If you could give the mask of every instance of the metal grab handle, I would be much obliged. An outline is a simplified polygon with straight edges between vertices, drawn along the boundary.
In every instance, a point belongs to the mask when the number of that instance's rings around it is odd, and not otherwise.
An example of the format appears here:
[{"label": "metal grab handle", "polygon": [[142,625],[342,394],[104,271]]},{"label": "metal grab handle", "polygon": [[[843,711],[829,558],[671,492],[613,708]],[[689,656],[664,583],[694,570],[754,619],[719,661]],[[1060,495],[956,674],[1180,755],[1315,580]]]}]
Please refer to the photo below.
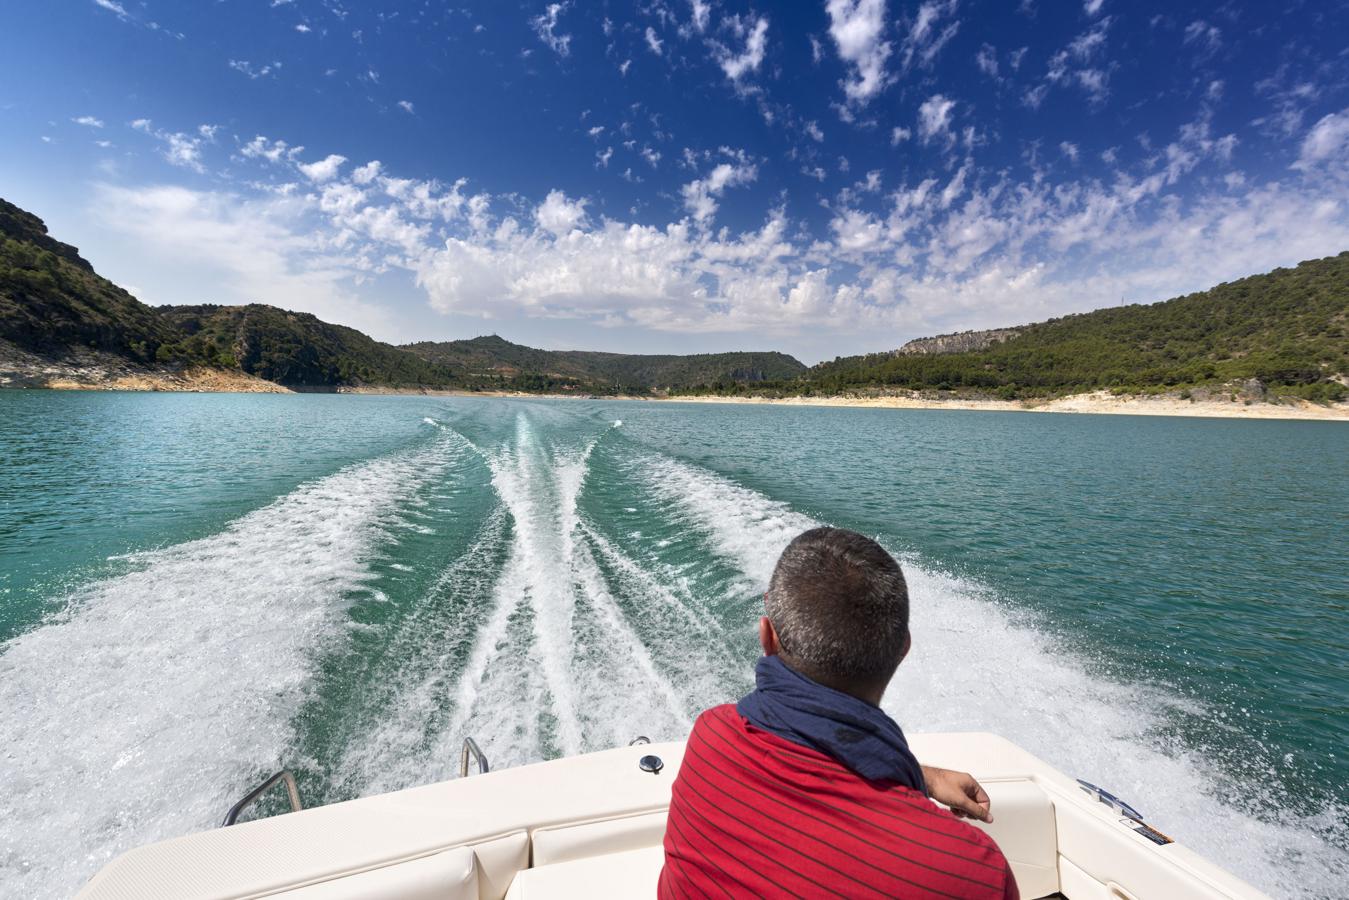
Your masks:
[{"label": "metal grab handle", "polygon": [[461,751],[460,764],[460,777],[467,777],[469,773],[469,765],[471,757],[476,763],[478,775],[489,772],[489,762],[476,743],[471,737],[466,737]]},{"label": "metal grab handle", "polygon": [[1076,780],[1081,789],[1120,814],[1137,822],[1142,822],[1144,817],[1130,805],[1110,792],[1080,778]]},{"label": "metal grab handle", "polygon": [[645,745],[651,743],[650,739],[644,735],[640,735],[631,741],[628,746]]},{"label": "metal grab handle", "polygon": [[270,789],[279,781],[284,780],[292,812],[297,812],[303,810],[296,781],[292,773],[288,770],[282,770],[274,774],[231,807],[224,819],[221,827],[226,827],[235,824],[240,814],[259,799],[261,795]]}]

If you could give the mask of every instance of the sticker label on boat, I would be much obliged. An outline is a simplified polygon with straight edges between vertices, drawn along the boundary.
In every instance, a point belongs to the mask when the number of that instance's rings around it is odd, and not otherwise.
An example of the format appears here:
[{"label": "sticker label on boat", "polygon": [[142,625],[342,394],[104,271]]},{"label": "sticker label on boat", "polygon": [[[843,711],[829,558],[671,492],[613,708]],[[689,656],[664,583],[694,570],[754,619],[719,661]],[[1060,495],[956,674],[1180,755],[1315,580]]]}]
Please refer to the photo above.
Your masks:
[{"label": "sticker label on boat", "polygon": [[1119,822],[1155,844],[1162,845],[1173,843],[1173,839],[1142,822],[1128,817],[1119,818]]}]

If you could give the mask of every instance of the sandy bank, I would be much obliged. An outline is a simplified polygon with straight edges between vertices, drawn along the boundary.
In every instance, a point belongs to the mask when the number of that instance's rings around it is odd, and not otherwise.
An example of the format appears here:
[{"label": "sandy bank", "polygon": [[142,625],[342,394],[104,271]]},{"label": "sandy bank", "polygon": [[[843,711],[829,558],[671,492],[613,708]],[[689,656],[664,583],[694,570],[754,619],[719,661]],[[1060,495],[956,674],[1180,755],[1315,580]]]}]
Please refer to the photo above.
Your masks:
[{"label": "sandy bank", "polygon": [[199,368],[175,372],[149,372],[121,374],[105,379],[90,379],[59,376],[48,380],[44,387],[59,390],[140,391],[163,392],[292,393],[287,388],[243,373],[224,370]]},{"label": "sandy bank", "polygon": [[1299,401],[1247,404],[1241,401],[1185,400],[1174,397],[1117,396],[1103,391],[1050,400],[1030,402],[962,399],[936,399],[913,395],[808,397],[781,398],[678,397],[666,398],[662,402],[766,404],[796,406],[824,406],[902,409],[950,409],[1095,414],[1211,417],[1263,419],[1292,419],[1349,421],[1349,404],[1343,403],[1325,406]]}]

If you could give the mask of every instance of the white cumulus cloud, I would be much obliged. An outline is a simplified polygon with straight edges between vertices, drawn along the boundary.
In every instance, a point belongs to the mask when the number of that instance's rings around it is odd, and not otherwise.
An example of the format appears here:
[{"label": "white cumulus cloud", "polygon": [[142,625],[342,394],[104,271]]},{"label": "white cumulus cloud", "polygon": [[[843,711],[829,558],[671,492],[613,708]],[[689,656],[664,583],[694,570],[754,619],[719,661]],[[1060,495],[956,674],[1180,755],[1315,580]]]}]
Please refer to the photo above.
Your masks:
[{"label": "white cumulus cloud", "polygon": [[313,163],[298,165],[299,170],[313,182],[321,183],[332,179],[337,176],[341,166],[347,161],[346,157],[336,154],[330,154],[321,160]]},{"label": "white cumulus cloud", "polygon": [[570,200],[565,193],[559,190],[552,190],[535,210],[534,217],[540,227],[557,236],[565,235],[586,223],[585,199]]},{"label": "white cumulus cloud", "polygon": [[728,188],[750,183],[757,177],[757,167],[749,163],[719,163],[705,178],[697,179],[684,185],[681,190],[685,207],[699,225],[707,225],[713,219],[718,208],[717,198]]},{"label": "white cumulus cloud", "polygon": [[1306,171],[1331,163],[1338,163],[1340,167],[1349,170],[1349,108],[1340,112],[1326,115],[1311,128],[1301,144],[1298,159],[1293,163],[1292,168]]},{"label": "white cumulus cloud", "polygon": [[850,76],[842,83],[848,102],[865,105],[888,84],[890,79],[886,69],[886,63],[892,52],[892,44],[884,39],[886,27],[885,0],[828,0],[826,10],[830,21],[829,32],[834,41],[839,57],[851,67]]}]

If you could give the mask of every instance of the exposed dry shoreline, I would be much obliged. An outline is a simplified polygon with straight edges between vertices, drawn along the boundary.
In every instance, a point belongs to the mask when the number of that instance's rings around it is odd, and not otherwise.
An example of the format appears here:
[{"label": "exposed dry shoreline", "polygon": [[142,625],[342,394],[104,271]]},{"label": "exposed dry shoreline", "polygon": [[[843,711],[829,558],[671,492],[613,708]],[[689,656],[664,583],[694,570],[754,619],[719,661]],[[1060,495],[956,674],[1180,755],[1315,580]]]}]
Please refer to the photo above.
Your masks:
[{"label": "exposed dry shoreline", "polygon": [[667,402],[853,407],[896,409],[946,409],[1060,413],[1209,417],[1263,419],[1292,419],[1349,421],[1349,404],[1342,403],[1326,406],[1300,401],[1289,401],[1278,403],[1205,400],[1186,400],[1175,397],[1116,396],[1104,391],[1032,402],[964,399],[935,399],[915,395],[804,397],[773,399],[757,397],[666,397]]},{"label": "exposed dry shoreline", "polygon": [[[459,396],[512,398],[597,399],[647,400],[661,402],[912,409],[983,410],[1029,412],[1349,421],[1349,402],[1323,406],[1303,401],[1266,402],[1255,400],[1222,400],[1211,397],[1181,398],[1177,396],[1118,396],[1102,391],[1043,401],[1011,401],[928,397],[917,393],[769,399],[760,397],[619,397],[597,398],[582,394],[528,394],[520,392],[382,388],[365,386],[337,389],[339,393],[386,395]],[[86,351],[60,362],[35,356],[0,341],[0,388],[119,391],[293,393],[289,388],[237,371],[201,367],[182,370],[136,368],[118,358]]]},{"label": "exposed dry shoreline", "polygon": [[59,359],[48,358],[25,351],[6,341],[0,340],[0,388],[27,388],[68,390],[198,392],[289,393],[288,388],[235,370],[201,367],[183,369],[149,368],[133,365],[120,356],[86,349],[76,349]]}]

